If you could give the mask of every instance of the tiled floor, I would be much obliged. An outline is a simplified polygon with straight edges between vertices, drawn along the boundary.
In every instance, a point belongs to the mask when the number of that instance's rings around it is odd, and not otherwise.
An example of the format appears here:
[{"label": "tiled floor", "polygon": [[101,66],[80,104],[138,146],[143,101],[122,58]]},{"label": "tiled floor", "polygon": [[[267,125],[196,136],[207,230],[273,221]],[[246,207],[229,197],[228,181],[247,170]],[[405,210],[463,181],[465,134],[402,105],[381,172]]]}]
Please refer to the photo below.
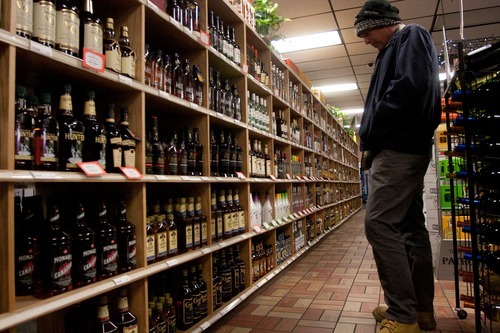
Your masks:
[{"label": "tiled floor", "polygon": [[[364,209],[321,241],[317,246],[301,257],[233,311],[219,321],[216,327],[211,328],[211,332],[252,333],[282,332],[309,333],[373,333],[377,331],[377,324],[371,313],[373,308],[383,303],[383,297],[371,249],[365,237],[363,227]],[[469,314],[466,320],[458,319],[455,310],[455,294],[453,281],[435,281],[435,308],[437,328],[434,332],[450,333],[475,332],[473,311],[469,309]]]}]

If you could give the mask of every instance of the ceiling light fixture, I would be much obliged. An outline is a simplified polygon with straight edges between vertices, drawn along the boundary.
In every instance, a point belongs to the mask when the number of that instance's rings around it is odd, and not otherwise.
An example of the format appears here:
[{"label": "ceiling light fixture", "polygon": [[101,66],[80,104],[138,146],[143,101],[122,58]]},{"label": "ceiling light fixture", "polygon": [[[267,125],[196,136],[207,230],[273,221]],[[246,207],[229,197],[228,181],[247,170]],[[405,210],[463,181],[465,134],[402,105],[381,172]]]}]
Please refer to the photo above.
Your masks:
[{"label": "ceiling light fixture", "polygon": [[357,108],[355,109],[350,109],[340,110],[340,112],[344,113],[346,115],[352,115],[362,113],[364,112],[364,109],[362,108]]},{"label": "ceiling light fixture", "polygon": [[[444,81],[447,80],[447,76],[445,71],[444,73],[440,73],[439,75],[439,79],[440,81]],[[450,79],[452,76],[453,78],[454,72],[451,72],[449,75]]]},{"label": "ceiling light fixture", "polygon": [[281,53],[291,52],[305,50],[341,44],[341,40],[338,31],[327,31],[329,32],[324,32],[301,36],[296,37],[286,38],[279,40],[272,41],[272,45]]},{"label": "ceiling light fixture", "polygon": [[346,84],[339,84],[329,85],[317,87],[316,88],[320,90],[324,93],[337,92],[353,90],[359,89],[356,83],[348,83]]}]

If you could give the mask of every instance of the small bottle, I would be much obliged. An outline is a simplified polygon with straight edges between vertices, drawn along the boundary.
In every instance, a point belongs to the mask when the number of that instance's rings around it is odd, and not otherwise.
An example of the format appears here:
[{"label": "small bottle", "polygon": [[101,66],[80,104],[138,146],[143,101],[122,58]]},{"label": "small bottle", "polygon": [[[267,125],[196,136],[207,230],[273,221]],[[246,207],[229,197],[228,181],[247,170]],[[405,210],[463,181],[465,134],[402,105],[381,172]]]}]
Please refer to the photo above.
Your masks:
[{"label": "small bottle", "polygon": [[119,265],[118,269],[120,273],[126,272],[135,269],[137,264],[136,251],[136,239],[135,226],[127,220],[126,215],[126,204],[122,199],[119,203],[117,210],[117,221],[116,225],[117,231],[118,251]]},{"label": "small bottle", "polygon": [[118,271],[118,246],[116,228],[108,222],[107,211],[107,205],[102,201],[97,214],[98,222],[95,228],[96,236],[97,262],[97,277],[99,281],[116,275]]},{"label": "small bottle", "polygon": [[99,303],[97,317],[98,321],[97,322],[96,332],[109,333],[117,333],[119,332],[117,327],[110,319],[108,304],[108,299],[106,295],[102,295],[104,296],[99,297]]},{"label": "small bottle", "polygon": [[75,57],[79,56],[80,38],[80,23],[79,10],[72,0],[61,0],[56,2],[56,22],[61,22],[60,24],[56,24],[56,48],[60,51]]},{"label": "small bottle", "polygon": [[103,169],[106,170],[106,150],[107,134],[103,125],[97,121],[96,115],[95,96],[95,91],[88,91],[87,94],[88,98],[85,102],[84,109],[84,135],[86,139],[83,144],[83,161],[87,162],[90,161],[97,161]]},{"label": "small bottle", "polygon": [[92,283],[96,281],[97,271],[96,265],[97,259],[96,239],[95,232],[86,225],[86,221],[85,210],[82,202],[79,202],[77,207],[75,223],[75,226],[73,230],[73,259],[72,276],[74,287],[81,287]]},{"label": "small bottle", "polygon": [[121,73],[121,52],[120,45],[116,39],[115,35],[114,26],[114,22],[113,18],[106,18],[106,24],[104,30],[103,44],[103,48],[105,56],[105,68],[113,71],[117,73]]},{"label": "small bottle", "polygon": [[27,110],[26,99],[26,88],[23,86],[16,86],[16,96],[17,94],[15,109],[16,109],[15,132],[15,153],[14,157],[15,161],[15,168],[18,169],[31,170],[33,166],[33,145],[32,141],[35,122],[32,114]]},{"label": "small bottle", "polygon": [[164,77],[165,79],[164,70],[165,70],[162,50],[158,50],[155,57],[154,58],[154,67],[152,78],[153,76],[153,84],[152,86],[160,90],[164,90]]},{"label": "small bottle", "polygon": [[172,71],[172,94],[180,98],[184,98],[184,90],[183,79],[184,73],[180,59],[179,53],[175,53],[174,56],[174,61]]},{"label": "small bottle", "polygon": [[56,35],[56,7],[55,0],[35,0],[33,4],[33,40],[46,46],[53,48],[55,47]]},{"label": "small bottle", "polygon": [[120,30],[120,35],[119,42],[121,53],[121,74],[125,75],[133,79],[135,78],[135,74],[136,72],[135,68],[136,64],[136,56],[135,51],[131,48],[130,44],[130,40],[128,34],[128,26],[122,26]]},{"label": "small bottle", "polygon": [[128,300],[128,292],[126,287],[119,290],[118,303],[118,313],[117,313],[114,321],[120,333],[133,333],[131,332],[138,333],[137,318],[129,311]]}]

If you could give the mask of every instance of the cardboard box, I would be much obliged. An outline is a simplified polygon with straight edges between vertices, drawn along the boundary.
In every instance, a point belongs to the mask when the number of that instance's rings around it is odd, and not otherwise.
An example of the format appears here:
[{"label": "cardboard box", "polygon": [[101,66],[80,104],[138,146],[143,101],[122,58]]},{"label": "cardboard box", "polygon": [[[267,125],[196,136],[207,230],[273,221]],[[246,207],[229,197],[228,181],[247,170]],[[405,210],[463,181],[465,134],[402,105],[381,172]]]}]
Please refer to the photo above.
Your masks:
[{"label": "cardboard box", "polygon": [[161,11],[166,12],[166,0],[150,0],[150,2],[157,6]]},{"label": "cardboard box", "polygon": [[284,62],[288,65],[291,70],[296,73],[296,75],[300,77],[301,70],[295,64],[292,60],[288,58],[283,58]]},{"label": "cardboard box", "polygon": [[440,124],[437,129],[436,132],[436,139],[439,151],[447,151],[448,149],[448,137],[446,134],[446,125],[444,124]]},{"label": "cardboard box", "polygon": [[324,93],[320,90],[317,88],[312,88],[312,93],[319,99],[321,103],[326,104],[326,97]]},{"label": "cardboard box", "polygon": [[[453,239],[452,234],[452,219],[451,212],[444,211],[441,217],[442,234],[443,239]],[[457,239],[462,240],[470,238],[470,236],[462,231],[461,224],[469,224],[469,216],[457,216],[455,217],[457,225],[456,229]]]},{"label": "cardboard box", "polygon": [[426,218],[426,223],[427,229],[429,232],[433,232],[438,233],[441,231],[439,218],[440,214],[438,209],[427,209],[425,214]]},{"label": "cardboard box", "polygon": [[[445,184],[441,184],[440,187],[440,207],[443,209],[451,209],[452,202],[451,201],[451,190],[450,185]],[[454,186],[454,194],[455,202],[452,203],[456,205],[456,198],[459,197],[463,197],[464,195],[463,188],[460,186]]]}]

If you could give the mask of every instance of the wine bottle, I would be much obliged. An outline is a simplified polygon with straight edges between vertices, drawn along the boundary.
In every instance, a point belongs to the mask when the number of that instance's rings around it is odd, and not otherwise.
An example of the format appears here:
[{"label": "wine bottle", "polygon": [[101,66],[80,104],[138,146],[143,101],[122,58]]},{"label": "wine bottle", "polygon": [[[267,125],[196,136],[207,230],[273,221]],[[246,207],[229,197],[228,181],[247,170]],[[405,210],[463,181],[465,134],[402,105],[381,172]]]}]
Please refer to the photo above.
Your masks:
[{"label": "wine bottle", "polygon": [[57,170],[58,164],[59,144],[58,140],[59,134],[59,125],[56,119],[52,116],[51,107],[51,95],[47,93],[40,93],[40,104],[38,108],[38,114],[35,121],[34,138],[34,155],[33,166],[35,170]]},{"label": "wine bottle", "polygon": [[116,228],[108,222],[107,205],[103,202],[101,202],[97,215],[98,222],[95,227],[96,237],[97,261],[97,278],[100,280],[116,275],[118,271],[118,246]]},{"label": "wine bottle", "polygon": [[201,294],[200,287],[198,283],[198,279],[196,270],[196,266],[192,265],[191,267],[190,274],[190,282],[189,286],[191,290],[192,294],[193,304],[193,324],[197,323],[201,318]]},{"label": "wine bottle", "polygon": [[80,47],[81,57],[83,58],[84,49],[87,49],[96,53],[101,54],[103,53],[103,26],[101,21],[94,13],[92,0],[83,0],[83,9],[80,16],[81,27],[80,30],[80,43],[81,43]]},{"label": "wine bottle", "polygon": [[105,122],[106,142],[106,171],[116,173],[120,172],[119,166],[122,166],[122,137],[119,129],[115,125],[115,117],[114,104],[109,102],[107,114]]},{"label": "wine bottle", "polygon": [[127,107],[122,107],[121,110],[120,131],[122,140],[122,166],[127,167],[135,167],[136,163],[136,144],[142,140],[136,135],[136,133],[129,128],[129,118],[128,116],[129,112]]},{"label": "wine bottle", "polygon": [[33,0],[28,0],[26,1],[20,1],[16,3],[12,6],[15,8],[16,35],[29,39],[31,39],[33,34]]},{"label": "wine bottle", "polygon": [[97,271],[97,258],[96,239],[95,232],[87,226],[85,211],[82,201],[77,204],[75,223],[72,236],[73,240],[73,256],[72,279],[75,287],[79,287],[87,285],[96,281]]},{"label": "wine bottle", "polygon": [[182,282],[178,297],[176,310],[177,314],[177,326],[182,330],[186,330],[190,328],[193,324],[193,297],[192,292],[189,281],[187,269],[182,269]]},{"label": "wine bottle", "polygon": [[137,318],[129,311],[128,300],[128,292],[126,287],[119,289],[118,304],[117,309],[118,307],[118,313],[117,313],[114,321],[116,324],[120,333],[138,333]]}]

